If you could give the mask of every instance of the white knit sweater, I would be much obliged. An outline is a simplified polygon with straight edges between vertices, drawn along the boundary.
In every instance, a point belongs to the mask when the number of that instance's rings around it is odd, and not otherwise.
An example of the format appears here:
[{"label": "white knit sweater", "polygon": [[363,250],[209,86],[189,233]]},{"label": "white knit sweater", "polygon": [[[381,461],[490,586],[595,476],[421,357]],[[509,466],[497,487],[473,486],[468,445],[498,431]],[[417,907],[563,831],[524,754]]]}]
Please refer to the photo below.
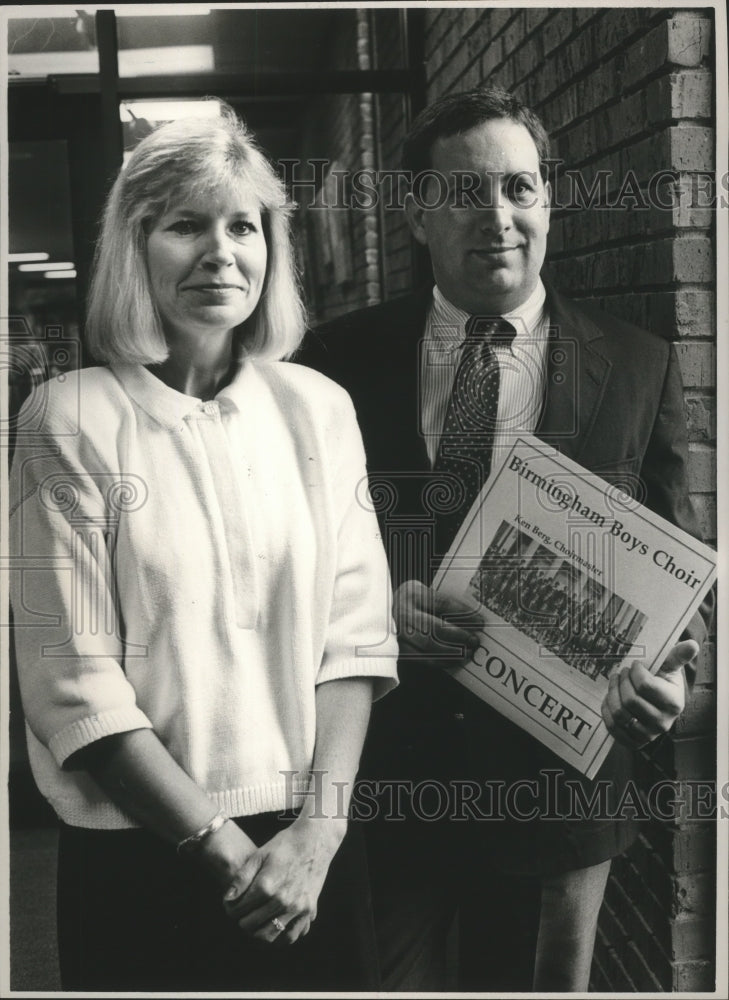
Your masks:
[{"label": "white knit sweater", "polygon": [[234,381],[207,403],[171,389],[140,365],[90,369],[55,379],[36,390],[22,410],[11,482],[11,585],[21,692],[27,720],[30,761],[40,789],[66,823],[96,828],[134,827],[134,821],[114,805],[85,772],[62,768],[73,752],[109,734],[151,726],[185,771],[231,816],[297,806],[307,785],[315,738],[315,686],[323,681],[354,676],[376,676],[376,697],[396,684],[396,655],[386,559],[367,491],[363,447],[350,399],[342,389],[316,372],[292,363],[245,364]]}]

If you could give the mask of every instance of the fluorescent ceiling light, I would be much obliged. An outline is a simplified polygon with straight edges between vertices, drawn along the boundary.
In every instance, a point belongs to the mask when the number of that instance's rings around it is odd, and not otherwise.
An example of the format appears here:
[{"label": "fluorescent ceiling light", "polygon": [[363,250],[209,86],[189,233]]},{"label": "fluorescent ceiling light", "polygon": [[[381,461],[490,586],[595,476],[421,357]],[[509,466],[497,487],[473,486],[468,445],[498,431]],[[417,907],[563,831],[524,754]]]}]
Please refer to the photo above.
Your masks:
[{"label": "fluorescent ceiling light", "polygon": [[75,278],[77,273],[76,270],[69,270],[65,271],[49,271],[44,274],[45,279],[71,279]]},{"label": "fluorescent ceiling light", "polygon": [[120,106],[120,116],[123,121],[131,121],[131,116],[124,113],[130,111],[135,118],[141,118],[151,121],[169,121],[192,117],[220,117],[220,104],[216,101],[207,101],[191,100],[189,101],[124,101]]},{"label": "fluorescent ceiling light", "polygon": [[35,261],[47,261],[50,255],[46,252],[28,252],[26,253],[12,253],[8,255],[8,263],[23,263]]},{"label": "fluorescent ceiling light", "polygon": [[118,68],[120,77],[131,77],[149,75],[215,72],[213,45],[180,45],[133,49],[120,49],[118,53]]},{"label": "fluorescent ceiling light", "polygon": [[10,72],[9,80],[12,81],[16,76],[45,78],[50,75],[60,75],[82,73],[99,73],[99,63],[98,50],[60,51],[55,52],[51,51],[20,53],[9,53],[7,57],[7,67]]},{"label": "fluorescent ceiling light", "polygon": [[24,272],[51,271],[66,271],[73,270],[76,265],[72,262],[55,262],[51,263],[31,263],[21,264],[18,269]]},{"label": "fluorescent ceiling light", "polygon": [[[119,49],[118,54],[118,69],[120,77],[132,77],[149,75],[197,73],[215,72],[213,45],[178,45],[128,49]],[[8,53],[7,64],[11,80],[15,77],[44,78],[51,75],[79,74],[83,73],[96,74],[100,71],[98,49],[74,51],[49,51],[22,53]]]},{"label": "fluorescent ceiling light", "polygon": [[211,8],[193,4],[187,4],[176,6],[171,9],[167,6],[160,8],[153,5],[141,5],[141,4],[131,9],[123,8],[125,9],[116,8],[116,18],[127,17],[132,18],[150,16],[162,17],[171,16],[208,16],[211,12]]}]

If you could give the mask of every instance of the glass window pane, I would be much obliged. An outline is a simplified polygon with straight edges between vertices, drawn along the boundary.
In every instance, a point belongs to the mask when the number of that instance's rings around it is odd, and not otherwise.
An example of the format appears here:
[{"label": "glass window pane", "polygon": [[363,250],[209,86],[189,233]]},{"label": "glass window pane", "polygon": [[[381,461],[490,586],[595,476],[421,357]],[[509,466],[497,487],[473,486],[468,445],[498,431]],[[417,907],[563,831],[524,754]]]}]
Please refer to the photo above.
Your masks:
[{"label": "glass window pane", "polygon": [[153,5],[146,8],[139,6],[116,12],[119,76],[126,77],[157,75],[172,75],[215,72],[215,62],[213,39],[213,18],[210,8],[187,4],[161,11]]},{"label": "glass window pane", "polygon": [[59,75],[73,73],[98,73],[99,67],[94,15],[90,9],[67,9],[65,15],[59,7],[55,13],[47,13],[32,17],[8,17],[8,73],[11,80],[17,78],[44,78],[48,75]]},{"label": "glass window pane", "polygon": [[[215,9],[195,4],[177,5],[131,5],[115,10],[120,78],[199,73],[300,72],[310,70],[363,68],[358,53],[358,12],[353,9],[272,9],[262,6],[252,9]],[[8,18],[8,65],[10,78],[99,72],[99,63],[95,25],[95,6],[80,9],[43,7],[39,16]],[[370,64],[384,68],[404,67],[406,56],[400,10],[369,10],[370,30]]]},{"label": "glass window pane", "polygon": [[139,16],[137,8],[130,7],[127,12],[117,12],[120,77],[211,72],[238,73],[320,70],[337,66],[341,52],[336,43],[344,26],[351,26],[353,44],[349,53],[349,68],[356,68],[356,11],[323,9],[301,10],[242,9],[235,10],[202,8],[185,5],[173,17],[160,14],[151,6],[146,16]]},{"label": "glass window pane", "polygon": [[12,142],[9,147],[9,353],[8,377],[10,397],[9,414],[11,432],[15,414],[34,384],[79,365],[79,318],[72,233],[67,149],[64,141]]}]

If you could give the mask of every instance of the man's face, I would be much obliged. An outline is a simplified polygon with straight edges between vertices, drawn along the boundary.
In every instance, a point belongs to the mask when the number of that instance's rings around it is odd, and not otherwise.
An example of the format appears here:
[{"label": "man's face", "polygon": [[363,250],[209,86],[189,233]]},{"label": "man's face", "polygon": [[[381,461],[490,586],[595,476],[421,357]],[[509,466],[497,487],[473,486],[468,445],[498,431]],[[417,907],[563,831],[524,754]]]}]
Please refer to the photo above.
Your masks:
[{"label": "man's face", "polygon": [[[521,306],[536,286],[545,255],[549,220],[550,185],[540,179],[538,151],[526,127],[509,119],[494,119],[483,123],[462,134],[438,139],[431,150],[432,168],[443,180],[428,179],[419,198],[409,194],[406,209],[413,235],[430,251],[436,283],[449,301],[472,314],[502,314]],[[471,195],[466,191],[477,184]]]}]

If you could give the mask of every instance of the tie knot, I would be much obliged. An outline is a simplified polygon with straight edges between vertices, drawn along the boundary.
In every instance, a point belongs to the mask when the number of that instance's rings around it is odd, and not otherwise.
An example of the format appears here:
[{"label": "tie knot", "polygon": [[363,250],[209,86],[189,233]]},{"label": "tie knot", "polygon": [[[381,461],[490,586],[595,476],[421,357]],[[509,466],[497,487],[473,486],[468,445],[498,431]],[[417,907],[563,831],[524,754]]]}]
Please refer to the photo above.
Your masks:
[{"label": "tie knot", "polygon": [[470,340],[486,341],[490,344],[498,344],[508,346],[512,343],[516,334],[516,329],[510,322],[499,316],[474,315],[469,317],[465,327],[466,338]]}]

